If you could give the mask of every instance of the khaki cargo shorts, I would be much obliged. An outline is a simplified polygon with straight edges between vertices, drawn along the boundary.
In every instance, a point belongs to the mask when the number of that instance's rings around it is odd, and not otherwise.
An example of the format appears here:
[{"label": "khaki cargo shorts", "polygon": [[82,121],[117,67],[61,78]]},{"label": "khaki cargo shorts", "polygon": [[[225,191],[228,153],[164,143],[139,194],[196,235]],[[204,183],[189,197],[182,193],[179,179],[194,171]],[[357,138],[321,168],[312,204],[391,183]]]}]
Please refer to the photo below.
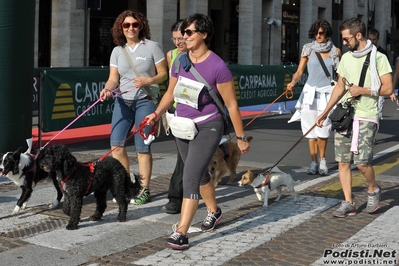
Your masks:
[{"label": "khaki cargo shorts", "polygon": [[346,135],[342,135],[336,132],[335,133],[335,160],[338,162],[349,162],[353,159],[354,164],[358,165],[364,165],[372,163],[373,154],[373,150],[375,143],[375,137],[379,126],[375,123],[366,121],[359,121],[359,125],[360,127],[359,131],[358,148],[358,154],[354,154],[350,151],[352,139],[352,133]]}]

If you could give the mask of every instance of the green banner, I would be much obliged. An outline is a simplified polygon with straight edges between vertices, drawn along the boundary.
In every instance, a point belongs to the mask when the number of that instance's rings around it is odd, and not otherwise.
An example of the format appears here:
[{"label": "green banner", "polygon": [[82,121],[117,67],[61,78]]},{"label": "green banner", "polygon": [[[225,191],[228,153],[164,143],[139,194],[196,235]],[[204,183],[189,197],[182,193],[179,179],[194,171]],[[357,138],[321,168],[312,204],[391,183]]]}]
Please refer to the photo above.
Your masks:
[{"label": "green banner", "polygon": [[[104,102],[98,101],[100,92],[104,86],[108,78],[109,72],[109,68],[95,67],[72,68],[43,68],[35,69],[35,76],[33,80],[33,104],[37,106],[37,92],[38,84],[40,84],[41,120],[39,123],[43,132],[60,130],[73,122],[69,128],[76,128],[111,123],[114,99],[110,99]],[[296,84],[292,98],[288,99],[284,93],[286,86],[291,80],[292,76],[296,70],[297,66],[250,66],[232,65],[228,67],[232,71],[237,99],[240,107],[271,103],[281,96],[277,101],[281,102],[298,99],[307,77],[306,72],[300,81]],[[161,96],[166,90],[166,82],[160,85]]]},{"label": "green banner", "polygon": [[96,69],[81,69],[71,68],[55,69],[43,70],[41,84],[41,92],[42,120],[41,127],[44,132],[58,130],[62,129],[76,119],[77,119],[69,128],[76,128],[110,123],[112,115],[114,101],[112,98],[103,102],[99,101],[99,95],[105,84],[108,78],[109,70],[100,68]]},{"label": "green banner", "polygon": [[[251,66],[231,65],[229,67],[233,75],[236,94],[238,101],[239,107],[247,106],[270,103],[276,100],[285,90],[286,86],[291,80],[293,74],[296,70],[297,66]],[[303,87],[303,84],[297,83],[293,94],[293,98],[289,99],[284,95],[276,101],[280,102],[298,99]]]}]

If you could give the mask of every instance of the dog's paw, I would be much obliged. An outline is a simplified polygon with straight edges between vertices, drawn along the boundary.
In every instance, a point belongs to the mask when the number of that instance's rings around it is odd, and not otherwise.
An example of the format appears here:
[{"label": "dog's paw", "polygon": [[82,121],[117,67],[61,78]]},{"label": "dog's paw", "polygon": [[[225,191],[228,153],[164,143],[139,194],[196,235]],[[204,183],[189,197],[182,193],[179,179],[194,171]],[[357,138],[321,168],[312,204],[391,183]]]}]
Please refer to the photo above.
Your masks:
[{"label": "dog's paw", "polygon": [[101,220],[101,216],[97,214],[95,214],[89,217],[91,221],[100,221]]},{"label": "dog's paw", "polygon": [[48,208],[50,209],[54,209],[58,206],[59,202],[57,200],[53,202],[54,203],[49,204]]},{"label": "dog's paw", "polygon": [[78,229],[78,225],[76,224],[69,223],[66,227],[67,230],[77,230]]},{"label": "dog's paw", "polygon": [[126,216],[118,216],[117,219],[118,222],[126,222]]},{"label": "dog's paw", "polygon": [[12,215],[15,215],[19,214],[21,208],[19,206],[15,206],[14,211],[13,209]]},{"label": "dog's paw", "polygon": [[25,210],[27,206],[27,201],[23,203],[21,207],[22,210]]},{"label": "dog's paw", "polygon": [[265,208],[268,208],[268,204],[263,204],[264,209]]}]

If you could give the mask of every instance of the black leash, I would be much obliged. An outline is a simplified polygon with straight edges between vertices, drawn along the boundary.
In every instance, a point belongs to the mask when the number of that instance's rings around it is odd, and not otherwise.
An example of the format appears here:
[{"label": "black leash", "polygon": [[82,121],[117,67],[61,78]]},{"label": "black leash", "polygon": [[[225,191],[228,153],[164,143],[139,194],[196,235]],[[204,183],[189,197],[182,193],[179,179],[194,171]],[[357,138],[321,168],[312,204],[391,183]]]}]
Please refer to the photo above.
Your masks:
[{"label": "black leash", "polygon": [[316,127],[316,123],[299,139],[281,158],[278,161],[264,173],[265,174],[269,172],[275,167],[290,153],[302,140],[307,135]]},{"label": "black leash", "polygon": [[[305,137],[317,126],[315,122],[314,125],[297,141],[281,158],[271,167],[266,171],[263,173],[265,174],[269,172],[275,167],[292,151],[301,141],[304,137]],[[344,89],[340,96],[339,96],[334,104],[334,105],[331,106],[326,113],[327,114],[329,113],[340,100],[348,91],[349,90],[344,87]],[[351,86],[353,84],[348,83],[346,79],[344,78],[343,77],[344,86],[348,84],[350,84],[347,86]]]}]

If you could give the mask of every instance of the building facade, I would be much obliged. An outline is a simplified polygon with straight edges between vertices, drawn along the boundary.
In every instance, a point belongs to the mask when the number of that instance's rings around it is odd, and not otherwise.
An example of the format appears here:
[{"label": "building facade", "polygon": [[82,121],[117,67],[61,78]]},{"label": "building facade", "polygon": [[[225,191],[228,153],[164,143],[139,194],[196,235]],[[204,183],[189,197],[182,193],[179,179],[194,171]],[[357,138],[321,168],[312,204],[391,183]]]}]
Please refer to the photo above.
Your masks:
[{"label": "building facade", "polygon": [[247,65],[265,65],[298,64],[303,44],[309,42],[308,31],[312,23],[320,18],[330,21],[334,30],[333,41],[338,47],[343,47],[338,27],[342,21],[351,17],[357,17],[363,20],[369,29],[373,27],[380,31],[379,45],[388,51],[392,63],[399,53],[399,0],[291,0],[117,0],[36,0],[35,63],[35,67],[108,66],[113,45],[110,30],[117,15],[125,9],[136,9],[145,14],[149,20],[151,31],[151,39],[158,42],[165,52],[174,48],[170,39],[171,35],[170,28],[175,21],[194,13],[203,13],[209,15],[214,22],[215,32],[210,48],[229,63]]}]

